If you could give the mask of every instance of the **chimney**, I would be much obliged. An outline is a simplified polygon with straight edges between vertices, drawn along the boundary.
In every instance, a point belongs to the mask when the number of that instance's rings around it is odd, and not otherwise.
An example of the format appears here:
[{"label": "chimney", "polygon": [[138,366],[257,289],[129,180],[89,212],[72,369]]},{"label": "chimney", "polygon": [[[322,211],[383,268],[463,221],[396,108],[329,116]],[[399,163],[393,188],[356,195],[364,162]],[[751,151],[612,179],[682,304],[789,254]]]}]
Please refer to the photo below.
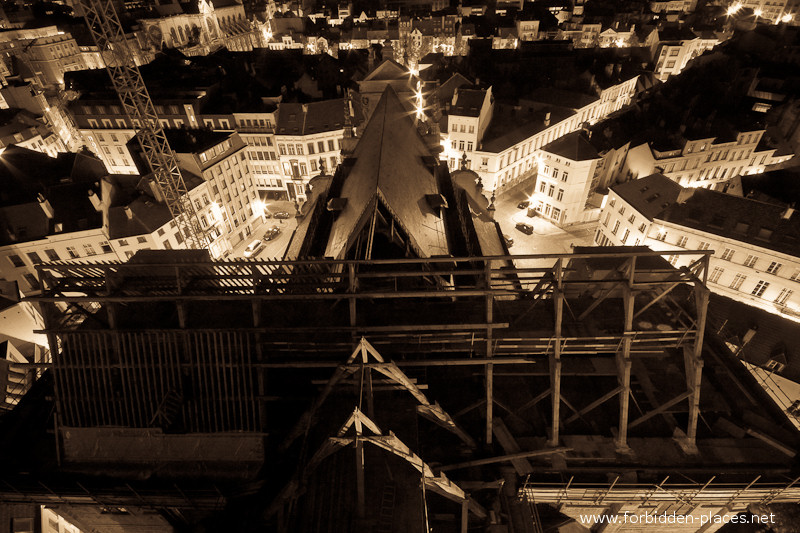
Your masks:
[{"label": "chimney", "polygon": [[89,189],[88,194],[89,199],[93,206],[96,211],[101,211],[101,201],[100,199],[94,191],[90,190]]},{"label": "chimney", "polygon": [[551,112],[547,112],[545,115],[544,121],[544,125],[545,127],[549,127],[550,126],[551,118]]},{"label": "chimney", "polygon": [[783,220],[789,220],[793,214],[795,210],[795,203],[793,202],[784,210],[781,216]]},{"label": "chimney", "polygon": [[154,178],[151,178],[148,182],[149,187],[152,195],[157,203],[164,203],[164,197],[161,188]]},{"label": "chimney", "polygon": [[686,187],[681,189],[676,200],[676,204],[682,204],[684,203],[693,196],[697,189],[693,187]]},{"label": "chimney", "polygon": [[129,206],[125,206],[124,210],[126,215],[129,220],[132,220],[133,216],[133,214],[131,209]]},{"label": "chimney", "polygon": [[41,194],[37,194],[37,199],[40,206],[48,219],[53,219],[54,215],[54,211],[52,206],[48,200]]}]

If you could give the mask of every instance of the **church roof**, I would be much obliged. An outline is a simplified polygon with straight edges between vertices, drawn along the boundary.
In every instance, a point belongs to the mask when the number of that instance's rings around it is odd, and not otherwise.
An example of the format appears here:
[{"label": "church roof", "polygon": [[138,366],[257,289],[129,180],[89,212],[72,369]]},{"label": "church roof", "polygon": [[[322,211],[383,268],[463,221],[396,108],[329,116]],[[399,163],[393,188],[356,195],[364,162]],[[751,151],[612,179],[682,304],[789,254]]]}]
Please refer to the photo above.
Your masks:
[{"label": "church roof", "polygon": [[398,225],[408,234],[411,245],[420,256],[427,257],[447,254],[449,250],[444,221],[430,206],[425,195],[440,195],[435,172],[436,160],[426,161],[430,157],[430,151],[417,130],[411,117],[392,88],[387,86],[351,158],[352,167],[342,185],[340,196],[347,200],[344,208],[332,225],[325,256],[337,258],[343,257],[359,232],[369,221],[379,201],[390,212]]}]

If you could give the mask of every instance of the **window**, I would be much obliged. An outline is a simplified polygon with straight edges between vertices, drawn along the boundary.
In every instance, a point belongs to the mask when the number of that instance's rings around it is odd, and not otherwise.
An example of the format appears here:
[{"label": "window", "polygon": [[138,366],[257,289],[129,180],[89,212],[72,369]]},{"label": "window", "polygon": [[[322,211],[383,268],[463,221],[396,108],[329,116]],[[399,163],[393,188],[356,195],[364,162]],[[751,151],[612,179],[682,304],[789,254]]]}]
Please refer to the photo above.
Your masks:
[{"label": "window", "polygon": [[745,280],[746,276],[737,273],[734,278],[734,279],[730,285],[730,288],[738,291]]},{"label": "window", "polygon": [[469,128],[469,133],[474,133],[474,125],[470,125]]},{"label": "window", "polygon": [[611,198],[609,202],[609,206],[613,208],[615,206],[616,198]]},{"label": "window", "polygon": [[555,221],[559,222],[561,218],[561,210],[558,208],[553,207],[552,212],[552,217]]},{"label": "window", "polygon": [[301,144],[297,144],[296,146],[298,155],[302,155],[304,154],[303,145]]},{"label": "window", "polygon": [[451,131],[453,132],[457,132],[458,130],[458,125],[454,123],[452,126]]},{"label": "window", "polygon": [[561,176],[561,180],[562,182],[566,182],[568,178],[568,173],[565,171],[564,171]]},{"label": "window", "polygon": [[630,230],[628,229],[626,229],[621,241],[624,246],[630,234]]},{"label": "window", "polygon": [[50,261],[56,261],[60,260],[60,258],[56,251],[53,249],[47,249],[46,248],[45,253]]},{"label": "window", "polygon": [[668,259],[669,264],[674,266],[677,262],[679,257],[678,255],[670,255]]},{"label": "window", "polygon": [[783,288],[776,299],[774,300],[776,304],[781,305],[785,305],[788,300],[793,294],[793,290],[788,290],[790,289]]},{"label": "window", "polygon": [[726,248],[721,256],[721,259],[728,261],[732,261],[732,259],[734,255],[734,250],[729,248]]},{"label": "window", "polygon": [[8,256],[9,261],[11,262],[13,266],[18,268],[22,267],[26,266],[25,265],[20,256],[15,254],[12,254]]},{"label": "window", "polygon": [[309,155],[313,155],[315,154],[315,150],[314,143],[308,143],[307,146]]},{"label": "window", "polygon": [[715,267],[709,277],[709,281],[713,283],[718,283],[719,280],[724,271],[724,269],[717,267]]},{"label": "window", "polygon": [[42,261],[40,257],[37,252],[33,251],[35,252],[29,252],[26,254],[28,257],[31,263],[35,265],[36,264],[42,263]]},{"label": "window", "polygon": [[795,270],[793,274],[791,275],[789,279],[793,281],[800,281],[800,270]]},{"label": "window", "polygon": [[73,259],[78,258],[80,257],[75,247],[70,246],[66,248],[68,255]]},{"label": "window", "polygon": [[335,149],[334,141],[333,140],[329,140],[327,141],[328,151],[334,151]]},{"label": "window", "polygon": [[661,241],[665,241],[668,233],[666,230],[661,229],[657,235],[656,236],[656,240]]},{"label": "window", "polygon": [[552,177],[555,179],[557,179],[559,174],[559,170],[554,168],[553,170]]},{"label": "window", "polygon": [[548,189],[548,195],[549,197],[553,197],[555,191],[555,187],[554,185],[550,185]]},{"label": "window", "polygon": [[703,250],[708,250],[710,245],[709,244],[708,242],[704,242],[702,240],[699,244],[698,249]]},{"label": "window", "polygon": [[748,255],[743,265],[750,268],[754,268],[754,267],[758,260],[757,256],[752,255]]},{"label": "window", "polygon": [[556,200],[560,201],[563,199],[564,191],[563,189],[558,189],[558,194],[557,192]]},{"label": "window", "polygon": [[625,206],[621,206],[618,212],[619,212],[620,215],[624,215],[625,211],[626,211],[626,207]]},{"label": "window", "polygon": [[614,226],[612,230],[612,234],[616,235],[618,230],[620,226],[620,221],[618,220],[616,220]]},{"label": "window", "polygon": [[284,144],[278,144],[279,153],[282,155],[287,155],[287,153],[286,148]]},{"label": "window", "polygon": [[141,244],[143,244],[147,242],[147,238],[143,236],[139,236],[138,238],[137,236],[137,242]]},{"label": "window", "polygon": [[753,295],[757,297],[761,297],[769,285],[769,283],[762,280],[759,280],[751,293]]},{"label": "window", "polygon": [[545,193],[546,187],[546,183],[544,182],[540,182],[540,187],[539,189],[541,193]]},{"label": "window", "polygon": [[628,218],[628,222],[632,224],[635,222],[635,214],[633,214]]},{"label": "window", "polygon": [[[33,274],[27,273],[22,275],[32,290],[37,290],[41,287],[40,286],[38,279]],[[33,531],[32,528],[31,531]]]},{"label": "window", "polygon": [[288,154],[289,155],[296,155],[295,150],[295,146],[292,144],[287,144]]},{"label": "window", "polygon": [[779,271],[782,266],[782,264],[774,261],[772,262],[771,262],[766,271],[771,274],[777,275]]},{"label": "window", "polygon": [[688,241],[688,237],[684,236],[681,236],[678,240],[676,244],[680,247],[685,247]]},{"label": "window", "polygon": [[325,146],[323,141],[318,141],[317,144],[318,152],[321,153],[325,151]]},{"label": "window", "polygon": [[460,142],[459,140],[458,147],[459,151],[464,151],[465,149],[465,141],[461,140]]},{"label": "window", "polygon": [[610,213],[606,213],[606,216],[603,222],[604,227],[605,226],[608,226],[608,223],[610,219]]},{"label": "window", "polygon": [[100,244],[101,250],[102,248],[103,253],[112,253],[112,249],[107,241],[102,241]]},{"label": "window", "polygon": [[643,233],[645,232],[647,228],[646,223],[642,223],[639,227],[638,230],[639,232]]},{"label": "window", "polygon": [[84,244],[83,247],[85,252],[87,256],[92,256],[96,255],[96,252],[91,244]]},{"label": "window", "polygon": [[465,133],[466,131],[466,126],[463,124],[461,124],[460,127],[460,131],[461,133]]}]

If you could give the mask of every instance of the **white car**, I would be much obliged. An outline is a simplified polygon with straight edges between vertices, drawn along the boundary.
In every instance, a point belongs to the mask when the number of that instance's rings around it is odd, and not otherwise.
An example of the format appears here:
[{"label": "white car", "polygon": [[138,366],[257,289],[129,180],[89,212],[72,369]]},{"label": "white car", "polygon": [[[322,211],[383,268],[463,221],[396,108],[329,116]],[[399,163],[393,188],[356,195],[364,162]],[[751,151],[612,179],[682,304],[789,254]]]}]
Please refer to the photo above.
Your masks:
[{"label": "white car", "polygon": [[261,240],[256,240],[251,243],[245,250],[243,254],[245,258],[249,258],[255,255],[261,248],[263,244]]}]

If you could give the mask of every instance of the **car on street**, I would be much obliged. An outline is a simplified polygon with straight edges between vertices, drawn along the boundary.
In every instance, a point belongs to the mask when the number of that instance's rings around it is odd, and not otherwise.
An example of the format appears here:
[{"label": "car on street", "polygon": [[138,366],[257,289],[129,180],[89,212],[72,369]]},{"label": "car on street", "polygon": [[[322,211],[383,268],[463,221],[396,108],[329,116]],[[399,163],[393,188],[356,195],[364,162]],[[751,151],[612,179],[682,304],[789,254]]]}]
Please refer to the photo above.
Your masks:
[{"label": "car on street", "polygon": [[267,230],[263,237],[264,242],[265,241],[270,241],[274,239],[279,235],[281,230],[278,226],[273,226]]},{"label": "car on street", "polygon": [[529,207],[530,205],[530,201],[528,200],[524,200],[520,202],[519,202],[517,206],[520,209],[524,209]]},{"label": "car on street", "polygon": [[255,240],[246,248],[243,254],[245,258],[249,258],[255,255],[262,247],[264,243],[260,240]]},{"label": "car on street", "polygon": [[273,214],[273,217],[277,219],[287,219],[291,218],[289,213],[284,211],[280,211]]},{"label": "car on street", "polygon": [[516,229],[525,234],[530,235],[533,233],[534,229],[532,225],[524,223],[525,222],[519,222],[515,225]]},{"label": "car on street", "polygon": [[513,246],[514,242],[512,238],[508,235],[504,234],[503,237],[505,243],[507,248],[511,248]]}]

